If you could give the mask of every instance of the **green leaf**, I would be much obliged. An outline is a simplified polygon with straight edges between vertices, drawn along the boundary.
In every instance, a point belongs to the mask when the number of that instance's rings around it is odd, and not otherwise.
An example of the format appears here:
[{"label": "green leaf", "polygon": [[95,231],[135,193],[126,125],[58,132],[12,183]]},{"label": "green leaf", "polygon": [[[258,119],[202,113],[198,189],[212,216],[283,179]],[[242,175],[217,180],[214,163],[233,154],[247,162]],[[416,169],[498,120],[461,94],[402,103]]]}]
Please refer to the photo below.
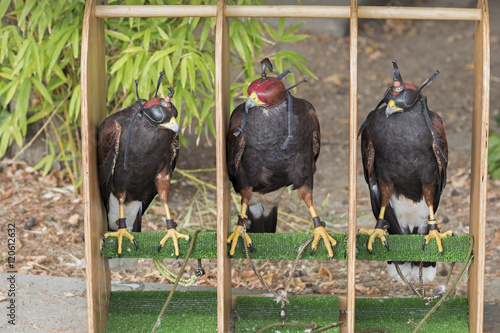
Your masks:
[{"label": "green leaf", "polygon": [[31,86],[31,82],[30,80],[26,80],[22,82],[18,95],[15,108],[15,112],[18,117],[18,118],[25,117],[27,112],[28,106],[30,99]]},{"label": "green leaf", "polygon": [[[8,49],[9,33],[11,33],[7,30],[8,31],[3,32],[3,36],[1,41],[0,50],[0,61],[7,57],[8,53]],[[8,2],[6,1],[6,3],[10,3]]]},{"label": "green leaf", "polygon": [[130,57],[128,54],[124,54],[111,66],[110,71],[111,75],[112,74],[119,70],[127,61]]},{"label": "green leaf", "polygon": [[278,37],[276,33],[272,27],[268,24],[264,22],[264,24],[263,22],[264,27],[270,36],[276,41],[278,40]]},{"label": "green leaf", "polygon": [[283,36],[280,38],[280,42],[295,42],[303,40],[307,38],[309,36],[305,35],[291,35],[289,36]]},{"label": "green leaf", "polygon": [[151,29],[149,28],[145,30],[144,35],[143,43],[144,47],[146,53],[149,52],[150,45],[151,33]]},{"label": "green leaf", "polygon": [[287,36],[290,35],[298,29],[305,23],[303,22],[301,22],[296,25],[292,27],[285,31],[285,33],[283,35]]},{"label": "green leaf", "polygon": [[80,84],[79,84],[75,86],[75,87],[69,103],[68,114],[69,119],[77,119],[80,113],[81,92],[81,88]]},{"label": "green leaf", "polygon": [[158,32],[163,40],[168,40],[169,38],[166,32],[158,26],[156,27]]},{"label": "green leaf", "polygon": [[279,21],[277,31],[278,38],[282,36],[284,31],[285,26],[286,18],[282,17],[278,19],[280,20]]},{"label": "green leaf", "polygon": [[53,105],[53,101],[51,96],[48,90],[47,89],[37,78],[33,77],[32,76],[31,81],[37,91],[42,95],[46,102],[47,102],[52,105]]},{"label": "green leaf", "polygon": [[135,47],[130,47],[122,51],[121,53],[136,53],[143,52],[145,51],[143,47],[141,46],[133,46]]},{"label": "green leaf", "polygon": [[107,29],[105,31],[106,35],[123,41],[128,42],[130,41],[130,38],[126,35],[120,32],[115,31]]},{"label": "green leaf", "polygon": [[192,57],[187,57],[189,58],[186,58],[188,73],[189,73],[190,85],[190,90],[193,91],[196,89],[196,70],[195,70],[193,61]]},{"label": "green leaf", "polygon": [[23,143],[23,136],[21,132],[19,127],[13,127],[12,130],[12,135],[14,139],[14,142],[20,147],[22,147]]},{"label": "green leaf", "polygon": [[[18,66],[24,58],[25,53],[30,45],[31,41],[30,39],[25,39],[17,54],[13,64],[14,66]],[[14,72],[17,72],[17,70],[14,70]]]},{"label": "green leaf", "polygon": [[35,122],[47,116],[50,112],[51,111],[47,108],[43,108],[38,112],[37,112],[27,120],[27,123],[30,124]]},{"label": "green leaf", "polygon": [[2,89],[2,94],[3,92],[3,91],[8,89],[8,91],[4,99],[4,108],[9,104],[15,94],[16,94],[19,83],[17,80],[14,80],[10,82]]},{"label": "green leaf", "polygon": [[167,55],[165,58],[164,56],[164,69],[167,79],[167,81],[171,84],[173,84],[174,76],[172,67],[170,59]]},{"label": "green leaf", "polygon": [[182,88],[186,88],[185,87],[187,79],[187,67],[186,58],[183,58],[181,62],[180,73],[181,84]]},{"label": "green leaf", "polygon": [[72,53],[74,58],[79,58],[79,51],[80,39],[79,30],[76,26],[71,36]]},{"label": "green leaf", "polygon": [[0,4],[0,17],[2,17],[3,18],[8,9],[11,2],[9,1],[1,1]]},{"label": "green leaf", "polygon": [[211,29],[208,19],[206,20],[205,20],[204,24],[200,37],[199,45],[199,49],[202,50],[204,45],[205,45],[207,39],[210,31]]},{"label": "green leaf", "polygon": [[55,63],[59,61],[61,54],[61,53],[65,45],[67,44],[72,31],[71,27],[66,28],[62,31],[64,32],[61,37],[57,42],[54,48],[50,50],[50,55],[51,53],[52,57],[50,61],[48,69],[47,68],[46,81],[49,82],[50,80],[50,75],[53,68],[59,66],[54,66],[57,64]]},{"label": "green leaf", "polygon": [[36,2],[36,0],[27,0],[24,5],[23,9],[21,13],[18,17],[18,26],[24,31],[26,15],[27,17],[28,13],[30,13],[32,9]]}]

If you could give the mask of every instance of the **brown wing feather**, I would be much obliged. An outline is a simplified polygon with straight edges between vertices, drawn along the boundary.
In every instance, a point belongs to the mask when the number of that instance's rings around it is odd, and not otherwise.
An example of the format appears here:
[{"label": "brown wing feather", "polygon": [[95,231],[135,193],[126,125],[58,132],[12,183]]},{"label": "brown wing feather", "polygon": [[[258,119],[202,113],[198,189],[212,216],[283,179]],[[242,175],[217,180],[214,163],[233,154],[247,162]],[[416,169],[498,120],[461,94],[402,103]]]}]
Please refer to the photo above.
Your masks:
[{"label": "brown wing feather", "polygon": [[317,159],[320,151],[320,144],[321,138],[319,121],[317,117],[316,113],[314,109],[310,109],[309,112],[310,117],[313,119],[315,126],[316,130],[313,133],[313,148],[314,158]]},{"label": "brown wing feather", "polygon": [[241,161],[242,156],[245,148],[245,142],[244,135],[245,134],[241,133],[237,136],[233,135],[238,129],[241,125],[243,117],[243,113],[233,113],[233,114],[230,120],[228,135],[227,140],[227,153],[228,163],[232,164],[235,169],[239,169]]},{"label": "brown wing feather", "polygon": [[[435,155],[439,170],[440,174],[439,185],[435,195],[434,205],[437,207],[442,190],[445,188],[446,184],[447,173],[446,171],[447,167],[447,163],[440,153],[436,143],[433,142],[433,150]],[[448,158],[448,148],[447,139],[444,127],[442,120],[439,115],[433,112],[430,112],[430,115],[437,139],[439,145],[443,151],[444,154],[447,160]]]},{"label": "brown wing feather", "polygon": [[[113,176],[116,163],[118,157],[121,129],[121,125],[115,120],[111,119],[104,124],[104,126],[99,129],[97,146],[98,146],[99,177],[101,190],[107,191],[110,180]],[[103,199],[106,200],[109,193],[102,193],[104,197]]]}]

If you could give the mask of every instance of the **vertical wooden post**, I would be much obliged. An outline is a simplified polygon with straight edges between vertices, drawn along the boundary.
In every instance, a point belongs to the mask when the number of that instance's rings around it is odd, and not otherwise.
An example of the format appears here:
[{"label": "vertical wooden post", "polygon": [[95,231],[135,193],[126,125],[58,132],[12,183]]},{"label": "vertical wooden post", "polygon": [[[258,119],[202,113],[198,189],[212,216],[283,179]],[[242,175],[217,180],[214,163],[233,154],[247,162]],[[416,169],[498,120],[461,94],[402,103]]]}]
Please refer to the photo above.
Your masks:
[{"label": "vertical wooden post", "polygon": [[469,311],[469,326],[471,332],[483,332],[484,290],[485,266],[486,222],[487,189],[488,173],[488,140],[489,122],[490,66],[489,13],[487,0],[478,0],[478,7],[481,11],[481,20],[476,23],[474,59],[473,106],[473,112],[471,158],[470,225],[470,233],[474,239],[474,260],[469,273],[468,289]]},{"label": "vertical wooden post", "polygon": [[81,66],[81,103],[82,159],[84,214],[86,274],[88,332],[104,332],[109,312],[110,276],[107,259],[103,259],[100,253],[101,236],[106,230],[106,218],[100,197],[97,166],[96,141],[96,129],[101,120],[106,116],[105,99],[106,87],[105,68],[104,31],[103,19],[95,18],[95,5],[101,2],[97,0],[89,0],[86,4],[82,31]]},{"label": "vertical wooden post", "polygon": [[350,99],[349,156],[349,189],[348,200],[349,204],[348,211],[348,258],[347,263],[348,267],[347,272],[347,323],[345,323],[348,332],[354,332],[355,328],[355,293],[356,259],[356,243],[357,223],[356,219],[357,205],[357,78],[358,28],[358,9],[357,0],[351,0],[350,9]]},{"label": "vertical wooden post", "polygon": [[230,102],[229,100],[230,92],[230,88],[229,65],[230,61],[229,44],[229,33],[228,20],[225,13],[226,7],[225,0],[219,0],[217,6],[216,23],[215,56],[215,89],[216,121],[216,163],[217,203],[217,286],[218,332],[229,332],[229,316],[231,309],[231,264],[227,254],[227,237],[230,218],[230,190],[227,173],[226,158],[226,136],[228,123]]}]

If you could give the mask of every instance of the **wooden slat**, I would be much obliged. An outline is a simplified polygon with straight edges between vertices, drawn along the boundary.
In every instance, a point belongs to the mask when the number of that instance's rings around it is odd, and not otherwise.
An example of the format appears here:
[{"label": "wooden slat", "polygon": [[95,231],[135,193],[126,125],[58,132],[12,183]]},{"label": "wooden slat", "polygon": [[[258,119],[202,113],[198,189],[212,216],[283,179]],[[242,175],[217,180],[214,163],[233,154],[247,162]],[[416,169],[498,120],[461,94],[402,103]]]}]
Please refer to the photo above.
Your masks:
[{"label": "wooden slat", "polygon": [[225,11],[226,7],[225,0],[218,0],[215,39],[215,73],[216,137],[216,157],[217,207],[217,299],[218,332],[228,332],[231,307],[231,265],[227,253],[227,237],[230,220],[230,188],[227,174],[226,159],[226,140],[225,142],[230,111],[230,87],[229,66],[230,62],[229,39],[229,29],[228,20],[225,15]]},{"label": "wooden slat", "polygon": [[358,10],[358,17],[364,19],[416,19],[439,20],[475,20],[477,21],[481,19],[481,13],[479,9],[455,8],[444,8],[430,7],[426,8],[410,7],[395,7],[373,6],[360,6]]},{"label": "wooden slat", "polygon": [[[480,20],[481,14],[480,9],[457,8],[413,7],[360,6],[358,10],[358,17],[365,19],[418,19],[441,20]],[[251,5],[245,6],[231,5],[226,7],[226,17],[292,17],[315,18],[349,18],[350,6],[311,6],[289,5]],[[102,5],[96,7],[96,16],[100,18],[111,17],[215,17],[217,13],[217,7],[213,5],[125,5],[121,6],[115,5]]]},{"label": "wooden slat", "polygon": [[470,208],[470,233],[474,239],[474,260],[469,273],[468,289],[469,307],[469,324],[471,332],[483,332],[484,291],[485,265],[487,187],[488,175],[488,141],[489,119],[490,73],[490,48],[489,13],[487,0],[478,0],[478,7],[482,14],[482,20],[476,23],[474,66],[473,104],[471,177]]},{"label": "wooden slat", "polygon": [[348,243],[347,276],[347,322],[344,324],[347,332],[353,333],[355,326],[355,291],[356,269],[356,245],[357,223],[356,217],[357,207],[357,111],[358,85],[357,81],[358,29],[358,11],[357,0],[351,0],[350,15],[350,92],[349,97],[350,101],[349,144],[349,172],[348,176],[349,180],[348,203]]},{"label": "wooden slat", "polygon": [[82,32],[81,65],[81,110],[82,144],[82,159],[84,215],[86,272],[88,332],[103,332],[106,324],[109,312],[110,280],[110,275],[107,263],[107,259],[103,259],[100,254],[101,235],[106,229],[106,218],[102,203],[98,186],[96,146],[96,129],[98,124],[106,116],[105,103],[106,84],[105,73],[104,30],[103,20],[95,17],[94,12],[95,6],[99,1],[92,0],[86,2]]},{"label": "wooden slat", "polygon": [[289,5],[265,5],[253,6],[249,5],[245,6],[239,6],[233,5],[227,7],[226,13],[228,17],[292,17],[315,18],[349,18],[349,13],[350,11],[349,6],[311,6]]},{"label": "wooden slat", "polygon": [[153,17],[215,17],[217,12],[217,6],[213,5],[102,5],[96,7],[96,17],[102,18],[121,17],[142,17],[146,18]]}]

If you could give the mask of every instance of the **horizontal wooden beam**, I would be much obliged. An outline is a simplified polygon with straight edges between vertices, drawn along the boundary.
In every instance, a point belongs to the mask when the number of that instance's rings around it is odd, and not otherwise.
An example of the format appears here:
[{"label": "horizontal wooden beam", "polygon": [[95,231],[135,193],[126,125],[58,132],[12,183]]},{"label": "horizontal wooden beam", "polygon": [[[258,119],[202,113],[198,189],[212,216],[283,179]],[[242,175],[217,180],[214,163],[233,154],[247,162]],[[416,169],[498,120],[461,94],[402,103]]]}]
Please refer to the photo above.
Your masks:
[{"label": "horizontal wooden beam", "polygon": [[[438,20],[465,20],[480,21],[482,12],[476,8],[471,8],[405,7],[365,6],[360,6],[358,10],[358,18],[363,19],[415,19]],[[100,5],[96,7],[95,14],[97,18],[126,17],[215,17],[217,9],[216,5]],[[228,5],[226,9],[226,17],[291,17],[314,18],[350,18],[350,6],[323,6],[273,5],[246,6]]]},{"label": "horizontal wooden beam", "polygon": [[466,20],[479,21],[481,18],[481,13],[479,9],[475,8],[440,8],[428,7],[424,8],[412,7],[399,7],[367,6],[360,6],[358,9],[358,18],[363,19],[410,19],[433,20]]}]

